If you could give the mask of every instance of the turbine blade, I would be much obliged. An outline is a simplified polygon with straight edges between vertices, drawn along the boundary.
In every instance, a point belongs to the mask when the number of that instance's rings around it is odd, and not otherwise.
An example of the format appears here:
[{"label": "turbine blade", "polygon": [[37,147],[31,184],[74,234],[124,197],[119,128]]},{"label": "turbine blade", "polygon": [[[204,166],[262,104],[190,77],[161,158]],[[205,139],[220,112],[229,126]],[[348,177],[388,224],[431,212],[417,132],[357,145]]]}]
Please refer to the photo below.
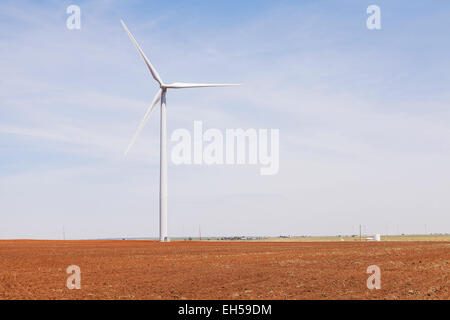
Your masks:
[{"label": "turbine blade", "polygon": [[156,105],[160,100],[161,99],[162,89],[160,89],[155,96],[153,100],[151,105],[144,116],[137,130],[132,139],[125,152],[125,156],[128,153],[135,141],[140,132],[145,125],[152,111]]},{"label": "turbine blade", "polygon": [[145,55],[144,53],[137,42],[134,37],[128,29],[123,20],[121,20],[121,24],[128,34],[130,38],[143,58],[151,73],[154,79],[161,85],[163,84],[163,82],[158,73],[151,63]]},{"label": "turbine blade", "polygon": [[241,84],[216,84],[196,83],[190,83],[177,82],[170,84],[164,86],[167,88],[179,89],[182,88],[188,88],[207,87],[217,87],[234,86],[238,86]]}]

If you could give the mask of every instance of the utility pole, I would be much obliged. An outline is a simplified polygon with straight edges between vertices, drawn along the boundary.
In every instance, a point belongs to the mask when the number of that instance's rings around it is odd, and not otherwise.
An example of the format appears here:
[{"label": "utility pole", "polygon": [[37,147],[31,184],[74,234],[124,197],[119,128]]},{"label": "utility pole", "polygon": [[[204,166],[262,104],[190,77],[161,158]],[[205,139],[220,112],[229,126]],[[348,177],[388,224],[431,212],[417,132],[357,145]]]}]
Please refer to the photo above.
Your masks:
[{"label": "utility pole", "polygon": [[199,236],[200,242],[202,240],[201,233],[201,228],[199,225]]},{"label": "utility pole", "polygon": [[362,241],[361,225],[361,223],[359,226],[360,242]]}]

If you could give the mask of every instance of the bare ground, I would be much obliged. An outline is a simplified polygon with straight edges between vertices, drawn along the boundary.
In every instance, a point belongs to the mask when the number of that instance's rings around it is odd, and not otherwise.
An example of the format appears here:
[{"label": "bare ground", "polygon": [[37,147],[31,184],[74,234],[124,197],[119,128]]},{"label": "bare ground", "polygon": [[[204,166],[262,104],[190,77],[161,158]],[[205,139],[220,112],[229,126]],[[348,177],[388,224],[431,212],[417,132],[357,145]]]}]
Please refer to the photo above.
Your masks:
[{"label": "bare ground", "polygon": [[[260,242],[181,242],[161,243],[154,241],[57,241],[5,240],[0,242],[0,299],[449,299],[450,269],[450,242]],[[81,267],[81,290],[69,290],[66,286],[66,269],[70,264]],[[381,270],[381,290],[367,290],[366,281],[369,276],[365,271],[369,265],[378,265]]]}]

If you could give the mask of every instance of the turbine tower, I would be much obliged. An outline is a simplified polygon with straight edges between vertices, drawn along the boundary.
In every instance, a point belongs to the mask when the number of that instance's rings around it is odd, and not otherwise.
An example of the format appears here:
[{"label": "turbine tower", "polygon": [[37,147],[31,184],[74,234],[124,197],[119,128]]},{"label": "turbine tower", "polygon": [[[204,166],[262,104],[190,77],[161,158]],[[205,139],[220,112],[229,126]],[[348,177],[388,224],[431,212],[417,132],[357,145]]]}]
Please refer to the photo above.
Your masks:
[{"label": "turbine tower", "polygon": [[158,73],[144,53],[135,39],[123,21],[121,20],[122,25],[144,60],[153,77],[158,83],[160,87],[144,117],[140,123],[137,130],[125,152],[126,155],[134,143],[141,130],[145,125],[152,111],[159,101],[161,102],[160,119],[160,242],[169,242],[168,232],[167,201],[167,157],[166,114],[166,97],[167,89],[179,89],[186,88],[209,87],[235,86],[240,84],[216,84],[194,83],[189,83],[177,82],[169,84],[164,83]]}]

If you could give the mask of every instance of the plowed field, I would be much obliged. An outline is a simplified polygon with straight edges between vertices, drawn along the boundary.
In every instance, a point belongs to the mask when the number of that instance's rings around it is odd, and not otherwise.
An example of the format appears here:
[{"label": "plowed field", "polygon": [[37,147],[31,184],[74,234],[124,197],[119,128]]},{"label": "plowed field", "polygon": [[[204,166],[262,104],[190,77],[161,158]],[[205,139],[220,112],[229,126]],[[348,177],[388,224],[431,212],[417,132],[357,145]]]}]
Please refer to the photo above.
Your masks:
[{"label": "plowed field", "polygon": [[[449,299],[450,271],[450,242],[219,242],[181,242],[161,243],[153,241],[53,241],[0,240],[0,299]],[[81,270],[81,289],[69,290],[66,285],[67,278],[66,267],[77,264]],[[369,290],[365,284],[369,275],[366,271],[369,265],[378,265],[381,270],[381,289]]]}]

